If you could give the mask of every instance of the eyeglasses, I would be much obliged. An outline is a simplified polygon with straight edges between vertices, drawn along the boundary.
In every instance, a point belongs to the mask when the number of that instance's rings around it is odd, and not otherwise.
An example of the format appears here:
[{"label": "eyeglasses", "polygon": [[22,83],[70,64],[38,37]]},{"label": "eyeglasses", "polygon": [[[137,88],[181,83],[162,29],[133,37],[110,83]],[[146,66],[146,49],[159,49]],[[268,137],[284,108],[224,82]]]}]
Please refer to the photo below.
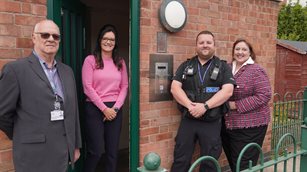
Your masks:
[{"label": "eyeglasses", "polygon": [[44,39],[49,39],[50,37],[51,35],[55,41],[61,40],[60,39],[60,35],[58,34],[53,34],[42,32],[35,32],[35,34],[40,34],[41,38]]},{"label": "eyeglasses", "polygon": [[108,38],[104,37],[102,39],[103,42],[107,42],[110,41],[112,43],[116,42],[114,41],[116,40],[112,38]]}]

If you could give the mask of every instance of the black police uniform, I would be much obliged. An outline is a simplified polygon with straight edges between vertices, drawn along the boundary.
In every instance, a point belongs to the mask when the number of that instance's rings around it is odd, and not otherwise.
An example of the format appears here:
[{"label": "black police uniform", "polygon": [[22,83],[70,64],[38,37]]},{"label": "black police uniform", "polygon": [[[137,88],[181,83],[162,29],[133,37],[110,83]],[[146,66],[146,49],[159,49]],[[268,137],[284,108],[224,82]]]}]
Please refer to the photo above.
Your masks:
[{"label": "black police uniform", "polygon": [[[190,163],[192,158],[196,141],[198,141],[200,146],[200,156],[208,155],[218,159],[222,151],[222,147],[220,135],[221,125],[221,116],[227,112],[228,108],[226,102],[225,104],[209,110],[200,118],[195,118],[190,114],[186,108],[180,105],[179,108],[183,115],[178,131],[177,135],[175,139],[176,143],[174,153],[174,162],[171,169],[171,172],[187,172],[190,167]],[[200,102],[204,103],[212,97],[217,92],[221,89],[224,84],[235,84],[231,70],[225,61],[220,60],[216,55],[203,65],[201,65],[196,55],[195,57],[181,64],[177,70],[173,79],[182,83],[182,88],[185,92],[191,101],[200,103]],[[215,172],[216,170],[213,163],[209,161],[203,161],[200,170],[202,172]]]}]

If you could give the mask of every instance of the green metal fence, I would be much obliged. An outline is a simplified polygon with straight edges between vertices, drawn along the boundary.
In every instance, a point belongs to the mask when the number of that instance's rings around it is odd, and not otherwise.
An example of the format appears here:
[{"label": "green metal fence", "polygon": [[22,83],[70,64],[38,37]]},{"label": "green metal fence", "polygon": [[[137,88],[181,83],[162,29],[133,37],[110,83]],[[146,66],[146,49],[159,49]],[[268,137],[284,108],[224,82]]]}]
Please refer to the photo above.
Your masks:
[{"label": "green metal fence", "polygon": [[[297,142],[295,137],[291,133],[287,133],[281,137],[276,146],[274,150],[274,155],[272,160],[264,162],[264,154],[261,148],[258,144],[254,143],[249,143],[251,144],[246,145],[240,153],[236,166],[237,172],[239,172],[241,160],[242,156],[246,153],[248,153],[247,150],[251,147],[255,147],[259,150],[260,154],[260,162],[257,166],[252,166],[252,161],[249,162],[249,168],[240,172],[255,172],[259,171],[262,172],[266,172],[266,168],[272,167],[275,172],[280,171],[278,164],[282,164],[282,171],[287,172],[288,165],[290,160],[292,163],[292,168],[291,172],[296,172],[296,160],[300,155],[300,172],[304,172],[307,171],[307,129],[306,125],[302,125],[302,139],[304,141],[300,150],[298,150]],[[194,169],[203,161],[212,161],[215,165],[217,172],[221,172],[221,168],[217,160],[210,156],[203,156],[196,160],[192,165],[189,170],[189,172],[193,172]],[[287,149],[282,145],[289,139],[292,143],[288,145],[293,147],[293,153],[288,153]],[[283,148],[283,154],[281,157],[279,151]]]},{"label": "green metal fence", "polygon": [[[301,133],[301,126],[303,122],[303,105],[305,100],[303,99],[304,91],[300,91],[295,94],[288,92],[282,97],[279,94],[275,93],[274,96],[273,110],[272,125],[271,147],[273,148],[277,146],[278,141],[283,135],[287,133],[291,133],[294,137],[296,140],[298,145],[302,144],[301,143],[300,137]],[[281,146],[281,148],[283,148],[288,147],[291,143],[292,145],[291,138],[286,138],[286,139]]]}]

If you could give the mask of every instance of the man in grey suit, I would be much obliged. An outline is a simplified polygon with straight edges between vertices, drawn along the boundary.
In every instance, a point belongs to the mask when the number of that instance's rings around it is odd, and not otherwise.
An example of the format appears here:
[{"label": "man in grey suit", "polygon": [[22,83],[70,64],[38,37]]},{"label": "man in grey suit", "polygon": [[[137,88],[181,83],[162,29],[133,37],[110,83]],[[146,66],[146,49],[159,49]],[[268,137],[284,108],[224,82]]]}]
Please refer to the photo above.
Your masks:
[{"label": "man in grey suit", "polygon": [[81,139],[78,109],[78,105],[74,75],[70,67],[54,59],[59,47],[60,37],[60,32],[58,27],[52,20],[43,20],[35,25],[32,40],[34,44],[34,48],[32,54],[28,57],[6,64],[3,68],[0,78],[0,129],[6,133],[8,137],[13,140],[13,159],[16,172],[66,172],[69,163],[73,165],[80,155]]}]

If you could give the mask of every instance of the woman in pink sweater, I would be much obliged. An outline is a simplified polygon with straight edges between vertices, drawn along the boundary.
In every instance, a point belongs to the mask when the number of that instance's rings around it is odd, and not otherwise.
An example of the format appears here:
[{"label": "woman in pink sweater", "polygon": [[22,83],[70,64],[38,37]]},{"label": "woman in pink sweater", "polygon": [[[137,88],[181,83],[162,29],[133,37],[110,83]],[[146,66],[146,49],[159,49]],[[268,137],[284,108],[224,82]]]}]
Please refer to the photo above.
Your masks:
[{"label": "woman in pink sweater", "polygon": [[[105,172],[116,172],[117,160],[117,154],[122,122],[122,112],[121,108],[125,100],[128,89],[128,79],[126,65],[123,59],[118,56],[118,35],[114,26],[110,25],[104,25],[101,29],[98,36],[95,49],[92,55],[87,56],[83,64],[82,71],[82,80],[84,92],[86,96],[85,113],[85,121],[86,147],[86,159],[84,167],[84,172],[94,172],[102,154],[104,149],[106,154]],[[103,145],[105,146],[103,150]]]}]

